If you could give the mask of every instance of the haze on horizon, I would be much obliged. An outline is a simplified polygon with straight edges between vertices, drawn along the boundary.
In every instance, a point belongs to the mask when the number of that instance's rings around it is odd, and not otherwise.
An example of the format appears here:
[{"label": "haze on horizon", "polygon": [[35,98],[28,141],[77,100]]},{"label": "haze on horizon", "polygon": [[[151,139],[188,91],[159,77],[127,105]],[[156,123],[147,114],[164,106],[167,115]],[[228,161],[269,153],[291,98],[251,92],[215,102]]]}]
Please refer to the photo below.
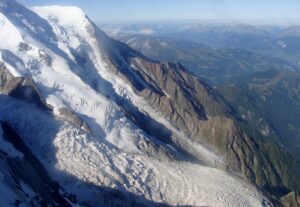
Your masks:
[{"label": "haze on horizon", "polygon": [[243,22],[260,24],[275,23],[290,23],[292,24],[300,22],[300,1],[296,0],[267,0],[263,1],[259,0],[254,0],[250,1],[244,0],[166,0],[163,1],[159,0],[101,0],[97,1],[89,0],[31,0],[19,0],[19,2],[28,6],[61,5],[77,6],[83,9],[94,22],[101,23],[126,22],[146,21],[175,20],[206,20],[222,22]]}]

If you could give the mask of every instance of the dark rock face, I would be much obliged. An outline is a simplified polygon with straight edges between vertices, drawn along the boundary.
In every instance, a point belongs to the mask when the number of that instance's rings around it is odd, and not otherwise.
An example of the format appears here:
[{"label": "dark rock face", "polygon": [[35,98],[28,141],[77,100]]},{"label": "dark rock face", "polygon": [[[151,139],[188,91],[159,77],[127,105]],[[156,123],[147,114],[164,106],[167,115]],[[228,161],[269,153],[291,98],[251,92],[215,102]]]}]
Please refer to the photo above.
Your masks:
[{"label": "dark rock face", "polygon": [[89,127],[77,114],[66,108],[61,108],[59,111],[61,116],[67,121],[82,130],[88,133],[91,133],[91,131]]},{"label": "dark rock face", "polygon": [[300,199],[299,195],[298,195],[294,192],[292,192],[290,193],[285,196],[281,198],[281,201],[285,207],[300,207]]},{"label": "dark rock face", "polygon": [[8,95],[8,96],[25,100],[29,102],[34,103],[40,107],[47,110],[52,110],[51,106],[47,105],[33,80],[29,77],[23,78],[25,77],[15,77],[5,68],[4,64],[0,63],[0,93],[4,95]]},{"label": "dark rock face", "polygon": [[[272,194],[278,197],[282,196],[290,190],[279,190],[282,189],[287,189],[299,191],[299,174],[296,173],[300,166],[298,162],[288,155],[276,145],[260,143],[256,142],[232,114],[229,107],[221,101],[216,92],[196,77],[188,73],[178,65],[166,64],[159,64],[139,61],[141,70],[143,69],[142,75],[147,82],[151,82],[151,76],[155,84],[169,96],[162,96],[150,90],[146,90],[140,93],[145,98],[169,120],[179,129],[184,131],[191,136],[192,139],[205,145],[226,157],[228,167],[236,172],[240,172],[253,182],[264,188]],[[277,190],[282,193],[276,194]],[[206,120],[204,114],[208,117]]]},{"label": "dark rock face", "polygon": [[[226,158],[227,168],[243,175],[248,179],[262,188],[277,200],[291,191],[300,192],[300,176],[297,172],[300,168],[300,164],[286,153],[276,144],[260,142],[254,136],[255,133],[249,131],[248,126],[243,123],[236,117],[231,105],[227,102],[212,88],[199,78],[189,73],[184,67],[179,64],[165,63],[160,63],[149,60],[137,53],[132,52],[130,48],[126,49],[123,44],[119,53],[128,57],[123,60],[119,60],[114,57],[107,58],[111,61],[111,71],[113,72],[133,87],[136,93],[148,101],[154,108],[160,112],[178,129],[189,135],[193,140],[206,146]],[[121,61],[123,70],[119,70]]]}]

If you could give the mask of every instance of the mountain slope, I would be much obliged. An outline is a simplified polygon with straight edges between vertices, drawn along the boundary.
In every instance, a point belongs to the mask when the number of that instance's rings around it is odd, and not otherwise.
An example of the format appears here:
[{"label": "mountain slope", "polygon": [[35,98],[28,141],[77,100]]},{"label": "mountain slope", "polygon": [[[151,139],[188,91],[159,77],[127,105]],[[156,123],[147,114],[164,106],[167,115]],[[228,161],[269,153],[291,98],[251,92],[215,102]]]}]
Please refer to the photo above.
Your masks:
[{"label": "mountain slope", "polygon": [[[266,185],[276,188],[284,186],[292,191],[298,189],[284,182],[281,175],[276,172],[273,165],[276,161],[269,160],[267,155],[261,153],[258,144],[240,128],[227,105],[212,88],[178,64],[153,62],[125,45],[108,37],[90,21],[80,9],[73,7],[60,7],[54,6],[33,8],[34,12],[11,0],[0,0],[1,23],[1,37],[10,41],[0,45],[1,59],[1,85],[0,120],[8,124],[22,139],[31,152],[46,168],[49,174],[67,193],[75,195],[79,203],[85,203],[94,206],[133,206],[185,205],[200,206],[266,206],[271,205],[263,193],[248,182],[216,167],[226,167],[244,175],[249,179],[262,187]],[[6,31],[14,31],[15,38],[9,39],[13,35]]]},{"label": "mountain slope", "polygon": [[[97,206],[102,203],[104,207],[107,202],[116,202],[117,194],[108,193],[113,190],[102,190],[99,186],[110,186],[110,179],[104,179],[113,176],[116,189],[123,189],[125,192],[137,190],[134,194],[151,195],[155,196],[157,192],[161,192],[164,197],[161,198],[149,197],[153,200],[165,199],[170,203],[183,202],[181,203],[199,202],[217,205],[230,204],[235,202],[236,197],[231,195],[236,195],[245,190],[245,200],[240,198],[237,204],[248,206],[257,200],[250,201],[249,196],[255,198],[258,194],[247,195],[250,189],[239,185],[244,181],[235,179],[221,171],[203,166],[177,162],[171,162],[163,159],[159,160],[146,156],[141,153],[128,154],[119,149],[115,148],[104,141],[89,136],[74,126],[55,119],[48,112],[44,112],[35,104],[26,103],[18,99],[6,97],[1,97],[1,119],[10,123],[17,132],[24,135],[23,139],[30,147],[34,154],[36,154],[50,173],[67,191],[76,194],[79,200]],[[220,203],[216,200],[210,200],[223,197],[218,196],[217,190],[220,183],[228,189],[226,193],[221,187],[219,193],[223,192],[226,199]],[[202,199],[198,202],[199,194],[197,197],[197,201],[193,200],[194,192],[187,191],[194,188],[196,192],[201,192]],[[169,188],[167,183],[161,186],[164,182],[172,182],[172,188]],[[178,188],[174,198],[174,188]],[[85,192],[86,196],[82,197],[81,192]],[[61,170],[69,173],[67,174],[62,174]],[[205,181],[197,177],[205,177]],[[126,205],[122,202],[118,205],[123,206]],[[42,138],[37,143],[36,138]],[[84,184],[91,181],[94,184]],[[204,190],[208,193],[203,193],[200,189]],[[182,181],[187,185],[184,188]],[[96,198],[90,196],[97,194]],[[132,206],[129,201],[127,206]],[[148,203],[151,207],[155,204]],[[150,139],[147,145],[151,145]],[[259,205],[260,202],[252,205]],[[147,204],[147,201],[141,201]]]},{"label": "mountain slope", "polygon": [[[296,72],[278,71],[269,71],[262,73],[256,73],[247,76],[243,76],[238,79],[230,81],[234,84],[229,85],[219,86],[218,89],[235,108],[243,118],[250,122],[253,128],[258,128],[264,136],[264,139],[271,140],[285,147],[287,151],[295,156],[299,159],[299,148],[300,138],[299,125],[300,121],[299,117],[300,105],[300,74]],[[255,120],[261,120],[258,122]]]},{"label": "mountain slope", "polygon": [[30,206],[34,203],[34,206],[42,206],[46,204],[50,206],[71,206],[78,204],[76,200],[72,199],[72,195],[69,195],[60,188],[58,183],[52,180],[47,173],[47,171],[30,151],[18,136],[14,130],[6,123],[1,123],[0,132],[1,139],[0,160],[1,169],[0,173],[1,177],[1,206],[17,206],[19,205]]}]

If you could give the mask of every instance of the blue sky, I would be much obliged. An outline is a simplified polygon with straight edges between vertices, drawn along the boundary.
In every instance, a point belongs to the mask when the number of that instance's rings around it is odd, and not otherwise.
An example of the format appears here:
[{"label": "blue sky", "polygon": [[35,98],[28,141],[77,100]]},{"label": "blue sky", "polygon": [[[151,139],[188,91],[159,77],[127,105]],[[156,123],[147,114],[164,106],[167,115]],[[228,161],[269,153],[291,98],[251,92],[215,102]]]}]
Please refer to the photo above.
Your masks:
[{"label": "blue sky", "polygon": [[190,19],[239,21],[248,20],[278,20],[282,19],[286,20],[293,19],[300,19],[300,0],[17,0],[27,6],[46,5],[54,4],[59,5],[73,5],[81,7],[89,16],[93,20],[98,23],[104,22],[127,21],[164,20],[186,20]]}]

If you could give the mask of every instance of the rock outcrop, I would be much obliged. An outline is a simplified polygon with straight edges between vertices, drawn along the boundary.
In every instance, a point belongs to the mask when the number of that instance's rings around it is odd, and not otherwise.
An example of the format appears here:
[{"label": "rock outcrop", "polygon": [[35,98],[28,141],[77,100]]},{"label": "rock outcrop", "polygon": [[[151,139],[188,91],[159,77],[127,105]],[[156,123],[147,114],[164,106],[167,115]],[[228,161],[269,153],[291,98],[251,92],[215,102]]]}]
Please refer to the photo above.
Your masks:
[{"label": "rock outcrop", "polygon": [[4,64],[0,62],[0,94],[7,95],[11,97],[22,99],[27,101],[33,103],[37,104],[40,107],[47,110],[52,110],[51,106],[48,105],[45,101],[36,85],[31,77],[14,77],[10,72],[5,66]]},{"label": "rock outcrop", "polygon": [[292,192],[283,197],[281,199],[282,204],[286,207],[300,207],[300,197],[294,192]]}]

